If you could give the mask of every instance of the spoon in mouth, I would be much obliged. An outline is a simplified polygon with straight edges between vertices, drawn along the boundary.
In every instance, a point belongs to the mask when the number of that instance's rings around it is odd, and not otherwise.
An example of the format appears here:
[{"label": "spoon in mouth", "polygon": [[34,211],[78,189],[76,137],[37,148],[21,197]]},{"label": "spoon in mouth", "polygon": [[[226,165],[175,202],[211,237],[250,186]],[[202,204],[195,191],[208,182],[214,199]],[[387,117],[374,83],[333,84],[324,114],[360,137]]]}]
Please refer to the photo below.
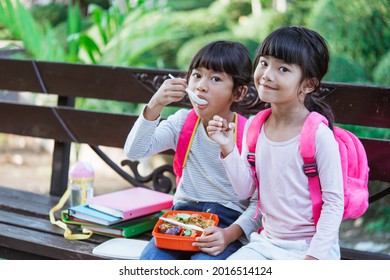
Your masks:
[{"label": "spoon in mouth", "polygon": [[[185,90],[191,99],[195,102],[200,105],[205,105],[209,103],[205,100],[200,98],[192,91],[188,88],[185,89]],[[168,76],[172,79],[176,78],[173,75],[169,74]]]}]

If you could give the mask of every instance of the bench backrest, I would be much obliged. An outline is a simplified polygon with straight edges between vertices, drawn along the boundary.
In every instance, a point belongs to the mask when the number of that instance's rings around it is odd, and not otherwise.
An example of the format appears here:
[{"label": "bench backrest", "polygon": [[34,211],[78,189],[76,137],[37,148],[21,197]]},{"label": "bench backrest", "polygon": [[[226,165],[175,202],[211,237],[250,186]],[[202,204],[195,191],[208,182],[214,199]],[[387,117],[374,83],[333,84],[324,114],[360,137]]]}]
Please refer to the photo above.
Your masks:
[{"label": "bench backrest", "polygon": [[[74,108],[74,101],[76,97],[94,98],[104,100],[111,100],[135,103],[147,103],[154,93],[170,73],[177,75],[183,74],[176,70],[161,70],[48,62],[24,60],[0,59],[0,90],[19,91],[33,93],[45,93],[58,96],[57,106],[52,107],[0,100],[0,133],[8,133],[42,138],[55,139],[55,144],[52,168],[52,177],[50,193],[56,195],[60,195],[66,190],[68,173],[70,142],[89,143],[92,147],[105,146],[122,148],[127,135],[138,115],[81,110]],[[326,98],[333,108],[335,113],[337,123],[390,129],[390,87],[380,87],[335,83],[324,83],[324,88],[327,92]],[[390,140],[361,139],[367,151],[370,170],[370,180],[385,182],[390,182]],[[252,85],[249,94],[239,105],[238,111],[242,114],[247,116],[252,115],[264,108],[264,104],[258,99],[255,87]],[[171,106],[184,107],[191,107],[187,99]]]},{"label": "bench backrest", "polygon": [[[81,97],[137,103],[147,103],[158,88],[170,73],[176,76],[183,74],[176,70],[161,70],[48,62],[5,59],[0,59],[0,90],[11,96],[20,91],[30,94],[42,93],[57,96],[57,105],[48,106],[7,101],[0,96],[0,133],[14,134],[55,140],[53,155],[50,195],[61,196],[67,188],[71,142],[89,144],[94,151],[110,166],[133,185],[139,185],[153,179],[155,189],[167,192],[171,189],[173,182],[163,175],[165,171],[172,172],[172,165],[158,167],[151,176],[140,176],[137,170],[138,162],[123,160],[122,165],[128,165],[133,172],[134,176],[124,172],[122,168],[117,166],[100,150],[98,146],[105,146],[122,148],[127,135],[139,115],[131,114],[81,110],[74,107],[76,97]],[[335,83],[323,83],[323,89],[327,92],[325,98],[333,107],[337,123],[387,129],[387,136],[390,130],[390,87],[381,87]],[[386,182],[388,187],[375,194],[371,193],[370,202],[376,201],[390,194],[390,140],[361,138],[367,152],[370,169],[370,181]],[[256,88],[252,85],[249,93],[239,105],[237,111],[246,116],[253,115],[264,108],[264,104],[258,99]],[[341,248],[343,259],[387,259],[387,255]],[[171,106],[184,107],[191,107],[187,98]]]}]

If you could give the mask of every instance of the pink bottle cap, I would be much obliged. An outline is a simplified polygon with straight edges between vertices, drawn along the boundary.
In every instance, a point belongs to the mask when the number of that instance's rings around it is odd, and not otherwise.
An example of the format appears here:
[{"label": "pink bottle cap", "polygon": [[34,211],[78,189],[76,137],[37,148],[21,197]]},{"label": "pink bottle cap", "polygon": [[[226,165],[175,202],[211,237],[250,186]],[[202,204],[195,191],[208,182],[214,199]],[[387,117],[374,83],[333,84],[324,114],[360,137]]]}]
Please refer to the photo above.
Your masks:
[{"label": "pink bottle cap", "polygon": [[69,172],[69,177],[81,179],[82,178],[93,178],[94,176],[94,172],[93,168],[90,163],[82,161],[81,161],[79,162],[78,162],[72,166]]}]

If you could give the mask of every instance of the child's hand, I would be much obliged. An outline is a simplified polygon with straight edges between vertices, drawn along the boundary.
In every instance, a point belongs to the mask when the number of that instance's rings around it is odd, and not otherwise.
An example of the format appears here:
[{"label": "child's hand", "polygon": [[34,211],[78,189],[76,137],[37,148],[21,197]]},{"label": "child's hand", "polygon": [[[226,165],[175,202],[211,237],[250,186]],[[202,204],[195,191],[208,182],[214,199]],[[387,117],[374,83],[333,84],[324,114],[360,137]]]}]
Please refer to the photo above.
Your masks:
[{"label": "child's hand", "polygon": [[185,95],[185,90],[187,86],[186,81],[183,79],[179,78],[176,78],[172,79],[166,79],[157,91],[152,98],[150,102],[153,101],[157,103],[162,106],[165,106],[171,103],[180,101]]},{"label": "child's hand", "polygon": [[218,255],[223,252],[229,243],[226,236],[225,237],[224,229],[213,226],[207,228],[204,233],[201,237],[197,237],[195,242],[192,245],[197,247],[202,251],[209,254],[214,256]]},{"label": "child's hand", "polygon": [[147,106],[144,112],[144,117],[149,120],[155,120],[160,114],[163,108],[167,105],[171,103],[180,101],[185,95],[185,90],[187,85],[185,80],[180,78],[176,78],[170,79],[165,80],[158,90],[152,97]]},{"label": "child's hand", "polygon": [[209,137],[221,146],[221,152],[224,157],[228,155],[232,151],[234,147],[234,133],[235,123],[227,123],[227,121],[221,117],[217,115],[215,115],[212,120],[209,121],[207,128],[207,130]]}]

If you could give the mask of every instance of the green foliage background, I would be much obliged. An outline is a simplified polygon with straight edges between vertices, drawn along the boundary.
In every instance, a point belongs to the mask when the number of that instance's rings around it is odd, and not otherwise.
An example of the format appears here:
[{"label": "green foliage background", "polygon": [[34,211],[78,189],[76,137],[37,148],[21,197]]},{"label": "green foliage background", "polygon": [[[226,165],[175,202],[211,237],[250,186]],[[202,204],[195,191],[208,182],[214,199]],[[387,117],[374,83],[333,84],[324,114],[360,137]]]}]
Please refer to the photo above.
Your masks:
[{"label": "green foliage background", "polygon": [[[389,0],[375,0],[371,1],[359,0],[289,0],[285,11],[275,10],[272,0],[201,0],[171,1],[148,0],[124,0],[120,1],[100,0],[83,1],[89,5],[81,7],[76,0],[67,5],[62,1],[54,1],[47,5],[34,5],[29,9],[18,0],[2,0],[0,4],[0,38],[10,40],[10,44],[2,49],[12,49],[18,44],[23,46],[12,56],[18,58],[32,58],[41,60],[151,68],[178,69],[185,71],[194,53],[202,46],[214,40],[222,39],[240,41],[246,45],[253,57],[257,48],[263,39],[275,28],[286,25],[302,25],[314,29],[323,35],[330,46],[331,60],[328,74],[324,77],[325,81],[382,85],[389,86],[390,76],[390,17]],[[110,110],[118,112],[137,112],[137,106],[121,103],[78,99],[75,104],[87,109]],[[390,138],[390,131],[374,132],[370,131],[369,135],[378,134],[380,138]],[[168,109],[163,113],[170,114],[173,109]],[[357,132],[364,133],[364,129],[357,128]]]},{"label": "green foliage background", "polygon": [[237,40],[243,42],[249,49],[253,57],[257,47],[268,33],[279,26],[288,25],[304,25],[321,33],[329,43],[332,59],[329,72],[325,80],[339,82],[389,85],[390,13],[389,0],[375,0],[371,1],[359,0],[293,0],[287,1],[287,10],[283,12],[274,9],[271,0],[259,0],[261,11],[256,13],[252,0],[157,1],[137,1],[123,0],[119,6],[118,1],[100,0],[87,0],[88,7],[81,7],[77,4],[67,6],[59,0],[48,5],[34,5],[30,8],[23,6],[19,1],[3,0],[0,4],[0,38],[16,40],[23,42],[24,53],[18,57],[27,57],[44,60],[116,65],[120,66],[186,69],[193,53],[203,45],[213,40],[220,39]]}]

